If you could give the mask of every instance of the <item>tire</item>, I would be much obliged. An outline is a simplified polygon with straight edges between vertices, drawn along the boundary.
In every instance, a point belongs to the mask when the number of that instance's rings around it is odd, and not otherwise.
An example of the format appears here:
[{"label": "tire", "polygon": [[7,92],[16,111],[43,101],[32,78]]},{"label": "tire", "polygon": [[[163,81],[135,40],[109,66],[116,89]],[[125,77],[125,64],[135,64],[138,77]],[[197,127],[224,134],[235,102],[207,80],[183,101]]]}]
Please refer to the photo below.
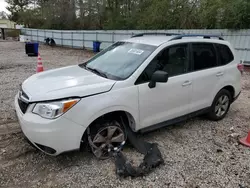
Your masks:
[{"label": "tire", "polygon": [[111,147],[120,147],[121,143],[124,141],[126,141],[127,137],[126,133],[122,125],[119,121],[115,120],[108,120],[108,121],[92,125],[90,128],[90,134],[88,138],[89,145],[93,154],[99,159],[106,159],[110,157],[109,154],[108,149]]},{"label": "tire", "polygon": [[222,90],[218,92],[218,93],[215,97],[211,107],[210,108],[210,112],[208,113],[208,117],[210,120],[217,121],[221,120],[225,117],[228,112],[232,101],[232,97],[231,93],[227,90],[226,89],[222,89]]}]

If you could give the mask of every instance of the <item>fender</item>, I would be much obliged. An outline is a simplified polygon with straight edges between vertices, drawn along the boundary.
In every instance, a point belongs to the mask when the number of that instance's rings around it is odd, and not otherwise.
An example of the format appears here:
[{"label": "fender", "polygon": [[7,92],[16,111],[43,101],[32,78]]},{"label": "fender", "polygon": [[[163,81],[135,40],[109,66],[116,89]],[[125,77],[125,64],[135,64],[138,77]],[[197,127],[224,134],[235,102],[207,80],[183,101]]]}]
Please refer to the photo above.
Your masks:
[{"label": "fender", "polygon": [[[235,87],[228,83],[229,84],[225,83],[222,85],[218,86],[218,90],[217,87],[215,91],[214,89],[213,95],[211,101],[212,101],[210,105],[210,107],[213,103],[214,99],[216,96],[223,88],[228,87],[228,86],[233,88],[235,93]],[[232,96],[233,98],[235,97],[233,96]]]},{"label": "fender", "polygon": [[106,108],[103,109],[97,112],[88,119],[86,123],[88,126],[92,123],[97,119],[102,116],[106,114],[118,111],[123,111],[131,115],[133,118],[136,125],[139,125],[139,115],[138,111],[137,111],[134,109],[130,108],[126,106],[116,105],[118,106],[113,106]]}]

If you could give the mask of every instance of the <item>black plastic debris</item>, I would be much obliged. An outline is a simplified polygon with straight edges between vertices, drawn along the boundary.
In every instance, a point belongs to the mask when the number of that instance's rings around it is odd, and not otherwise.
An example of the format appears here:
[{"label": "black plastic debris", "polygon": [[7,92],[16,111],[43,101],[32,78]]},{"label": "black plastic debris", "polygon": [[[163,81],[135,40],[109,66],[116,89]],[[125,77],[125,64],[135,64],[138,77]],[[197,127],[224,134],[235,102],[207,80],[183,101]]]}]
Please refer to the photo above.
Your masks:
[{"label": "black plastic debris", "polygon": [[161,153],[156,143],[150,143],[146,142],[139,138],[137,136],[131,129],[129,126],[124,126],[126,130],[128,140],[137,150],[139,152],[145,155],[143,160],[141,164],[137,167],[133,166],[128,160],[124,154],[123,155],[122,149],[125,143],[124,141],[119,148],[110,148],[109,150],[110,154],[114,159],[116,168],[116,172],[118,176],[123,177],[127,177],[129,176],[134,177],[138,177],[143,176],[149,173],[155,168],[159,166],[164,163]]},{"label": "black plastic debris", "polygon": [[44,40],[46,45],[55,46],[56,44],[54,39],[52,38],[47,38]]}]

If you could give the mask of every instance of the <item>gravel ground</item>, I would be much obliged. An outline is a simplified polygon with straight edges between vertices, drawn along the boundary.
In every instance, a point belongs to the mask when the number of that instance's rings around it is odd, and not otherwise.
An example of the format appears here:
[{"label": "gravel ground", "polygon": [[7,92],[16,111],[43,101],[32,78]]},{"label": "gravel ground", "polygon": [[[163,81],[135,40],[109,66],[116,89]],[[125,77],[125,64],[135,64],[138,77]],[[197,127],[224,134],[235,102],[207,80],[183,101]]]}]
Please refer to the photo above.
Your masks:
[{"label": "gravel ground", "polygon": [[[165,160],[165,164],[156,169],[152,173],[145,177],[134,179],[129,178],[123,179],[117,178],[114,171],[115,167],[111,159],[103,161],[96,160],[90,153],[84,152],[74,152],[68,153],[55,157],[48,156],[34,149],[26,143],[21,132],[14,112],[13,99],[19,87],[20,83],[30,76],[35,73],[36,63],[36,58],[26,56],[24,52],[24,44],[16,42],[0,42],[0,101],[1,105],[0,114],[0,187],[8,187],[12,188],[27,187],[118,187],[168,187],[213,188],[222,187],[235,188],[239,187],[250,188],[250,149],[238,144],[238,138],[245,136],[250,128],[249,114],[250,104],[250,73],[245,73],[242,79],[243,90],[241,95],[237,101],[233,104],[229,113],[225,119],[219,122],[213,122],[200,118],[195,118],[186,122],[143,135],[146,141],[157,142]],[[73,64],[77,64],[90,57],[92,54],[85,51],[60,48],[53,48],[42,46],[40,50],[45,69],[55,68]],[[135,164],[143,157],[131,148],[125,148],[126,154]]]}]

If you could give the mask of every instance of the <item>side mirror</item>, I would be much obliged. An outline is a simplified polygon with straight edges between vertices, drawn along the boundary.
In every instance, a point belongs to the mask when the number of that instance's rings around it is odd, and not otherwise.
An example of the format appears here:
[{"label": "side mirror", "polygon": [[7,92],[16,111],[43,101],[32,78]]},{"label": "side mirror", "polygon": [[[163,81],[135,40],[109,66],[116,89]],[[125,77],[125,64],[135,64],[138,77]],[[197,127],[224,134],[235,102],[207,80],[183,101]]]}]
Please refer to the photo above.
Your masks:
[{"label": "side mirror", "polygon": [[154,72],[151,78],[151,80],[148,86],[150,87],[148,88],[152,88],[156,87],[156,84],[157,82],[162,83],[166,83],[168,80],[168,73],[164,71],[158,71]]}]

